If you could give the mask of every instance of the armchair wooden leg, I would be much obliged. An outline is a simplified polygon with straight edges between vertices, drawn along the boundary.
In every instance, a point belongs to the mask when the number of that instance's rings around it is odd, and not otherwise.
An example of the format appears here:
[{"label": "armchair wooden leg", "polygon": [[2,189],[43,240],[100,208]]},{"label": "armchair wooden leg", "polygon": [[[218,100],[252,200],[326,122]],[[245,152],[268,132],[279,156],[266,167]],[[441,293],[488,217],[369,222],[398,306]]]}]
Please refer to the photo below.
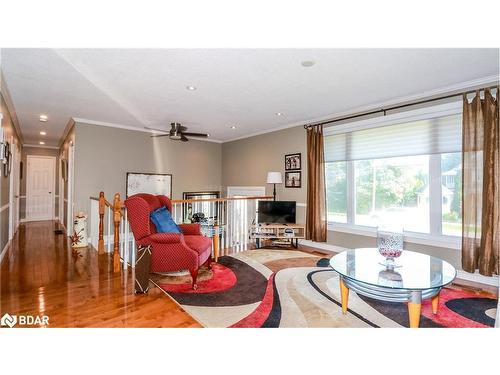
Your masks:
[{"label": "armchair wooden leg", "polygon": [[206,265],[208,269],[212,269],[212,260],[211,256],[210,256],[205,263],[205,265]]},{"label": "armchair wooden leg", "polygon": [[189,271],[191,275],[192,279],[192,287],[195,291],[197,288],[197,284],[196,284],[198,273],[198,268],[194,269],[190,269]]}]

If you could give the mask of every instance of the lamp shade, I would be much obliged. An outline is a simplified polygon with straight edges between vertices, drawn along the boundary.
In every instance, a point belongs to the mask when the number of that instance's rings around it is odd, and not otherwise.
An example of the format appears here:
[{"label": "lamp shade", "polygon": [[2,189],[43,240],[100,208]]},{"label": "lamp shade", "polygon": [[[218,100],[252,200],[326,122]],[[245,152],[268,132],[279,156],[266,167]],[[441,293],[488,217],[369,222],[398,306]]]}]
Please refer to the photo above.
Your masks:
[{"label": "lamp shade", "polygon": [[267,177],[267,183],[278,183],[278,184],[282,183],[282,177],[281,172],[268,172]]}]

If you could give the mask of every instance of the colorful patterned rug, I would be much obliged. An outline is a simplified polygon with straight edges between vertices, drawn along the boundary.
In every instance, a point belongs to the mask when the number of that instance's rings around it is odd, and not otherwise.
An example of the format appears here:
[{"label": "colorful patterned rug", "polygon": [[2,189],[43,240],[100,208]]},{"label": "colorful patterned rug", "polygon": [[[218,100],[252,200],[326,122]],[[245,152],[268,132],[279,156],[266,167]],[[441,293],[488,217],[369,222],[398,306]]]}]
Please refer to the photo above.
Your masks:
[{"label": "colorful patterned rug", "polygon": [[[205,327],[408,327],[407,308],[405,304],[383,302],[360,296],[352,291],[349,296],[349,310],[345,316],[341,311],[338,274],[329,268],[329,259],[308,253],[292,250],[259,249],[221,257],[211,270],[200,270],[197,291],[190,288],[190,276],[168,276],[154,275],[152,281],[169,295]],[[497,300],[491,298],[485,293],[446,288],[441,291],[438,315],[432,315],[430,301],[423,301],[420,327],[493,327],[495,319]]]}]

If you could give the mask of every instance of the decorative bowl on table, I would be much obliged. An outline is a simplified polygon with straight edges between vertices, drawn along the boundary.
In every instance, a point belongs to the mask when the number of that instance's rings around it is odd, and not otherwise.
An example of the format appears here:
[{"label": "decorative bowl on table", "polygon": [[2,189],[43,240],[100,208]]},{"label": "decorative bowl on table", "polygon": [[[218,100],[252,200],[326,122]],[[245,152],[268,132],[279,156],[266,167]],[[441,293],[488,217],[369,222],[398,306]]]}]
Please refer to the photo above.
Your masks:
[{"label": "decorative bowl on table", "polygon": [[384,265],[389,268],[392,267],[397,267],[395,262],[395,258],[401,256],[403,250],[404,236],[403,229],[396,229],[387,230],[383,228],[377,228],[377,245],[379,253],[385,258],[385,262],[380,264]]}]

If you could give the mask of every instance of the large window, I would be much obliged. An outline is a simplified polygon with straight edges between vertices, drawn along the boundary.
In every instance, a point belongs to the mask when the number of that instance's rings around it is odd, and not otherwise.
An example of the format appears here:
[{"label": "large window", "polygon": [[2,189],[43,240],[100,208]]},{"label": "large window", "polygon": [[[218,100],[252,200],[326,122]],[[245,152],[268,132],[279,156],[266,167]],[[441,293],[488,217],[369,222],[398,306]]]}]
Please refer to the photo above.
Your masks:
[{"label": "large window", "polygon": [[429,201],[428,197],[429,185],[429,156],[412,156],[358,161],[354,162],[355,178],[355,213],[355,224],[367,226],[387,225],[391,227],[403,226],[408,231],[429,233]]},{"label": "large window", "polygon": [[449,153],[441,155],[441,172],[442,217],[442,233],[448,235],[461,236],[462,232],[462,209],[461,204],[462,190],[461,153]]},{"label": "large window", "polygon": [[410,122],[401,115],[333,127],[325,134],[325,147],[327,202],[328,221],[354,227],[398,226],[408,231],[431,236],[461,236],[461,117],[458,105],[454,106],[435,107],[430,110],[419,110],[417,116],[413,113]]},{"label": "large window", "polygon": [[327,195],[328,221],[331,222],[347,223],[347,164],[344,160],[340,162],[326,163],[326,181]]}]

